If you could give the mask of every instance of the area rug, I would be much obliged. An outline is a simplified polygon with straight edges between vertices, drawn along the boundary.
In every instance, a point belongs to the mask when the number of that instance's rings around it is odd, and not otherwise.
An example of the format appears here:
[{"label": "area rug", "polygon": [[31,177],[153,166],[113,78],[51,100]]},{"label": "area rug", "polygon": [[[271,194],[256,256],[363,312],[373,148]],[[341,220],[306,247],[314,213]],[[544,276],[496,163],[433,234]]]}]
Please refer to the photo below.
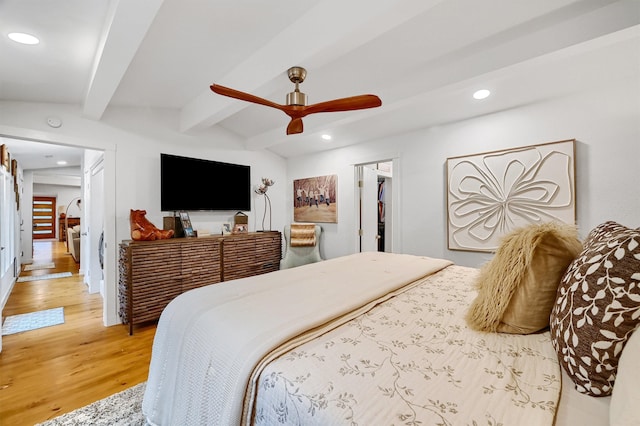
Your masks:
[{"label": "area rug", "polygon": [[62,272],[64,273],[59,273],[39,275],[19,277],[16,282],[24,282],[44,280],[54,279],[58,278],[71,277],[73,273],[69,272]]},{"label": "area rug", "polygon": [[27,265],[24,267],[24,271],[29,271],[41,269],[51,269],[55,268],[55,263],[51,262],[50,263],[34,264]]},{"label": "area rug", "polygon": [[62,324],[64,323],[64,310],[62,306],[57,308],[10,316],[6,318],[2,326],[2,335],[9,335],[37,329]]},{"label": "area rug", "polygon": [[142,426],[146,425],[146,421],[142,413],[142,402],[144,393],[146,386],[146,381],[130,388],[76,410],[39,424],[35,426],[83,426],[87,425],[104,426]]}]

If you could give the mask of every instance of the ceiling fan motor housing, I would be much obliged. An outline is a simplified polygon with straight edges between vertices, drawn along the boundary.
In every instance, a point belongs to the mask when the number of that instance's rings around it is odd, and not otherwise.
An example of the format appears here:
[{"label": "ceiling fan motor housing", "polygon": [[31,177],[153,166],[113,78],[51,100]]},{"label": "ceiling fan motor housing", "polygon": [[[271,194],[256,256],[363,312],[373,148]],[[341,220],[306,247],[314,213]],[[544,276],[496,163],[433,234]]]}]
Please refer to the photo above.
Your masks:
[{"label": "ceiling fan motor housing", "polygon": [[296,91],[288,93],[286,97],[286,104],[289,105],[296,105],[303,106],[307,105],[307,98],[306,94],[296,90]]}]

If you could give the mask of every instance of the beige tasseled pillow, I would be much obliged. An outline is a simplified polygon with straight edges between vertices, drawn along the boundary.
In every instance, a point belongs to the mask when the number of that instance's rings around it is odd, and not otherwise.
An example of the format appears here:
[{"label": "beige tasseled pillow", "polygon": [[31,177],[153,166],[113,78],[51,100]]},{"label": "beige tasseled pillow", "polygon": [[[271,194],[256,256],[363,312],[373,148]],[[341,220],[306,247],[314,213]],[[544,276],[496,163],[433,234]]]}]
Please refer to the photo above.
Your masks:
[{"label": "beige tasseled pillow", "polygon": [[313,223],[307,223],[305,224],[295,223],[290,225],[290,245],[293,247],[312,247],[316,245],[315,224]]},{"label": "beige tasseled pillow", "polygon": [[493,259],[482,268],[477,283],[478,295],[471,305],[466,317],[468,325],[473,329],[481,331],[526,334],[534,333],[549,326],[549,317],[556,298],[557,289],[563,275],[569,265],[582,249],[575,226],[553,222],[543,224],[527,226],[514,231],[504,237]]}]

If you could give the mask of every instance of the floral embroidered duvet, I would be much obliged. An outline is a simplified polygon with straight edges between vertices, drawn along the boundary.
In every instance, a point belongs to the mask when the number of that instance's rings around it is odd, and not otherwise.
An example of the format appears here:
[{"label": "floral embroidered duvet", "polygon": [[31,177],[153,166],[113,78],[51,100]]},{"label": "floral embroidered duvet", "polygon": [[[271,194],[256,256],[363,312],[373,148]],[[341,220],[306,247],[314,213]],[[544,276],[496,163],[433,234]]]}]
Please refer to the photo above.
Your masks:
[{"label": "floral embroidered duvet", "polygon": [[362,253],[259,276],[203,287],[183,294],[170,303],[161,316],[155,338],[143,409],[149,425],[278,425],[488,425],[552,424],[560,390],[560,370],[547,333],[526,336],[480,333],[468,330],[462,318],[476,293],[472,283],[478,270],[453,265],[448,261],[417,256],[385,253]]},{"label": "floral embroidered duvet", "polygon": [[471,284],[477,270],[458,266],[450,266],[440,272],[421,280],[421,284],[389,300],[342,326],[285,354],[264,368],[259,380],[255,416],[255,425],[552,425],[560,390],[560,372],[556,356],[550,344],[548,332],[529,336],[474,332],[466,327],[463,316],[476,293]]}]

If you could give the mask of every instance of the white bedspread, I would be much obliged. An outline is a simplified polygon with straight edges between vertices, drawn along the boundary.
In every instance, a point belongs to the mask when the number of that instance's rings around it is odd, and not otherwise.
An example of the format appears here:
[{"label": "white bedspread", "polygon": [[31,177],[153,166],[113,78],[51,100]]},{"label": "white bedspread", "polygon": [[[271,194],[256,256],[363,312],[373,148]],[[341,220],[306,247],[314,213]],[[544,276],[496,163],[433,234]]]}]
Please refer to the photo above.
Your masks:
[{"label": "white bedspread", "polygon": [[[420,278],[436,272],[449,265],[449,261],[389,253],[362,253],[264,275],[212,285],[184,293],[168,305],[160,318],[154,342],[149,376],[143,403],[143,412],[151,425],[236,425],[249,415],[253,404],[253,385],[259,372],[254,370],[266,356],[270,359],[304,341],[322,333],[322,326],[335,327],[370,309],[379,300],[389,299],[395,291]],[[307,330],[311,330],[304,339],[294,340]]]},{"label": "white bedspread", "polygon": [[471,286],[478,270],[457,266],[450,267],[421,280],[420,284],[383,303],[340,327],[296,348],[270,363],[261,373],[256,401],[256,425],[542,425],[553,425],[560,388],[560,369],[547,332],[528,336],[476,332],[467,328],[463,317],[477,291]]}]

